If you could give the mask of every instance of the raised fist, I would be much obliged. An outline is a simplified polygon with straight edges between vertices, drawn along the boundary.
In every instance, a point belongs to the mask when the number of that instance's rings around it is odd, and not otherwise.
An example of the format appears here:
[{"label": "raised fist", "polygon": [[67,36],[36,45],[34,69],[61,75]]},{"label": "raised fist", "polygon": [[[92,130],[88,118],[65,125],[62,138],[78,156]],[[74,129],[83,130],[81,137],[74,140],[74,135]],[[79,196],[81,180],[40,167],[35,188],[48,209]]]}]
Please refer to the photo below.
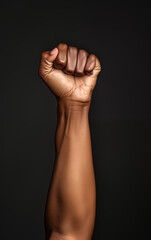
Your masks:
[{"label": "raised fist", "polygon": [[76,47],[70,46],[69,47],[65,44],[61,43],[55,48],[51,51],[42,52],[39,70],[39,74],[40,76],[48,86],[53,93],[56,97],[66,99],[71,101],[84,102],[89,102],[91,99],[92,92],[96,84],[97,76],[100,72],[101,68],[98,58],[93,54],[89,55],[86,51],[81,49],[79,51]]}]

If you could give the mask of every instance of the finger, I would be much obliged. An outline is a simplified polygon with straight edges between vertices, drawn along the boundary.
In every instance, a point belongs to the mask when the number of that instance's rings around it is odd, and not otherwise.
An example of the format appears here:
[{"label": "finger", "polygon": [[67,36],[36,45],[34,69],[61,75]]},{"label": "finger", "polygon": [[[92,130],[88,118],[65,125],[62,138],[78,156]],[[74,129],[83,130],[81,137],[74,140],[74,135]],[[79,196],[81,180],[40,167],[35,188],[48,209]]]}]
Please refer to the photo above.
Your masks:
[{"label": "finger", "polygon": [[67,49],[67,45],[63,43],[62,43],[60,44],[59,44],[57,48],[58,48],[58,54],[54,62],[54,67],[58,69],[62,69],[66,66],[67,56],[66,57]]},{"label": "finger", "polygon": [[87,59],[87,62],[85,66],[85,73],[89,75],[91,75],[93,72],[94,67],[95,69],[96,61],[96,56],[94,54],[90,54]]},{"label": "finger", "polygon": [[69,45],[67,52],[67,61],[65,69],[63,69],[64,72],[69,74],[73,74],[75,70],[77,61],[77,56],[78,52],[77,48],[70,46]]},{"label": "finger", "polygon": [[82,50],[79,50],[78,55],[77,63],[75,71],[74,75],[75,74],[77,76],[83,76],[85,74],[84,70],[87,59],[88,53],[84,50],[80,49]]},{"label": "finger", "polygon": [[101,70],[101,67],[99,59],[96,57],[95,67],[94,67],[93,71],[93,75],[96,76],[98,75]]}]

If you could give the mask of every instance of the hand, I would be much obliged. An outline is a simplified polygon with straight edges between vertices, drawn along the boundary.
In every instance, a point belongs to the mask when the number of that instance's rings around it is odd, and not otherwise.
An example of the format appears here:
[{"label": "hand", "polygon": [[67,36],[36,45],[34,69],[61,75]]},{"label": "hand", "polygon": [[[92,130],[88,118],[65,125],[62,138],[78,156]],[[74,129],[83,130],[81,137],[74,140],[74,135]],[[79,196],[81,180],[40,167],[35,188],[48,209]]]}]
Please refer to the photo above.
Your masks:
[{"label": "hand", "polygon": [[91,98],[92,92],[96,84],[97,76],[101,70],[101,67],[98,58],[93,54],[89,55],[86,51],[82,49],[78,51],[77,48],[70,46],[69,47],[65,44],[62,43],[58,45],[59,46],[51,51],[42,52],[41,59],[39,70],[39,75],[44,81],[57,98],[66,99],[72,101],[83,103],[90,102]]}]

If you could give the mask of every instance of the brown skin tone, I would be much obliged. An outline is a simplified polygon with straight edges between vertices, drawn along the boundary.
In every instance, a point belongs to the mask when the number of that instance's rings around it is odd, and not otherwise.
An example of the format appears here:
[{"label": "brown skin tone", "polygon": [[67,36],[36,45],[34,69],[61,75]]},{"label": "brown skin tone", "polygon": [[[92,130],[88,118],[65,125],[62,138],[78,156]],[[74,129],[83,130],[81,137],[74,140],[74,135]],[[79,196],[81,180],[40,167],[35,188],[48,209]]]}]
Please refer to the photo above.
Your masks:
[{"label": "brown skin tone", "polygon": [[57,99],[57,119],[58,119],[55,137],[56,157],[48,194],[45,213],[45,218],[46,240],[90,240],[93,232],[95,219],[96,198],[95,181],[92,156],[91,141],[88,117],[92,94],[94,88],[96,83],[97,77],[101,69],[99,61],[94,54],[89,54],[84,50],[78,50],[77,48],[61,43],[51,52],[47,51],[42,53],[39,71],[40,76],[48,86]]}]

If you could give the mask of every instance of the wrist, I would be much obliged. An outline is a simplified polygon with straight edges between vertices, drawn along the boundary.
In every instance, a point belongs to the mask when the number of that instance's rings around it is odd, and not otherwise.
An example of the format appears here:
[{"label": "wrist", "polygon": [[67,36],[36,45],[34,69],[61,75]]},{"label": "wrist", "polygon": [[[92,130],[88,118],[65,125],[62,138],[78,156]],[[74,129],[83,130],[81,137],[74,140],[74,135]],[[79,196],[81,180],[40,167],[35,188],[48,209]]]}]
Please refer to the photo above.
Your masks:
[{"label": "wrist", "polygon": [[65,130],[64,132],[66,136],[74,138],[78,136],[79,137],[83,137],[87,131],[89,127],[89,121],[88,116],[89,112],[87,108],[86,107],[82,108],[77,107],[79,108],[75,110],[67,110],[65,113]]},{"label": "wrist", "polygon": [[90,102],[82,102],[72,101],[68,99],[57,99],[57,105],[59,121],[60,125],[63,121],[64,123],[64,134],[67,136],[73,137],[73,138],[78,136],[81,137],[88,131],[89,125],[88,115],[89,115]]},{"label": "wrist", "polygon": [[69,98],[58,98],[57,101],[57,109],[58,115],[62,116],[63,115],[68,115],[70,113],[75,111],[79,113],[77,114],[83,114],[83,112],[88,113],[90,108],[91,101],[84,102],[72,100]]}]

